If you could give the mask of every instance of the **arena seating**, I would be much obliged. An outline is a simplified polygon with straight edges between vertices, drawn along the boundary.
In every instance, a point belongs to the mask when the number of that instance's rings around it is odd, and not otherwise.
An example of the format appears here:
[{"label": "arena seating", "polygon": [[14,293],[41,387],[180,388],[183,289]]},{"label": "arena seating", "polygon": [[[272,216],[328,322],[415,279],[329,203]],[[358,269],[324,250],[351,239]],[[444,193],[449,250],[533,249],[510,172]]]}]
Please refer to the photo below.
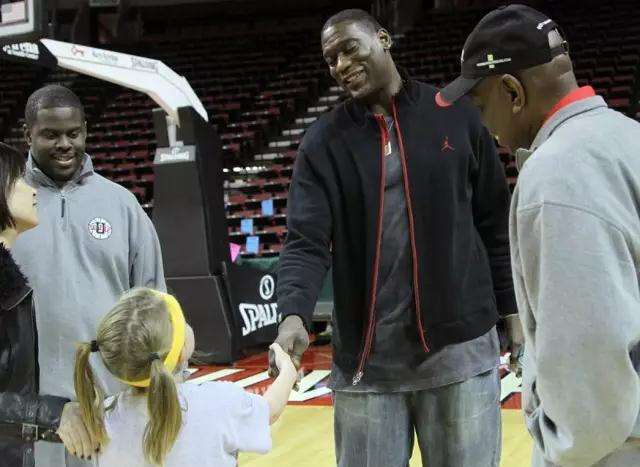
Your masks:
[{"label": "arena seating", "polygon": [[2,79],[0,82],[0,135],[4,134],[4,130],[14,123],[18,116],[23,114],[23,109],[22,105],[26,96],[33,90],[38,78],[38,70],[24,65],[4,62],[0,62],[2,66]]},{"label": "arena seating", "polygon": [[[152,36],[122,51],[158,58],[187,78],[202,101],[222,139],[226,177],[225,188],[230,240],[243,246],[242,256],[274,256],[278,254],[286,233],[286,199],[297,147],[307,127],[344,97],[340,89],[333,85],[320,54],[318,32],[321,24],[308,20],[306,27],[292,31],[282,28],[270,33],[227,29],[217,36],[203,26],[199,38],[172,33],[179,39],[167,40]],[[0,134],[11,144],[22,145],[21,120],[24,101],[32,90],[46,82],[62,82],[71,86],[86,103],[90,127],[87,147],[97,171],[130,189],[149,212],[153,205],[153,154],[156,146],[150,112],[157,105],[144,95],[64,71],[51,73],[2,62],[3,81],[0,85]],[[613,108],[639,119],[640,11],[633,0],[626,0],[612,9],[603,2],[550,2],[545,10],[562,25],[570,46],[576,74],[580,84],[592,84]],[[426,13],[411,31],[395,39],[394,58],[415,77],[438,86],[453,79],[459,71],[459,57],[465,38],[485,11]],[[515,185],[517,174],[511,155],[505,148],[499,148],[510,185]],[[248,236],[259,236],[258,252],[247,251],[245,245]],[[273,213],[263,211],[263,201],[272,201]],[[250,230],[242,219],[252,219]]]}]

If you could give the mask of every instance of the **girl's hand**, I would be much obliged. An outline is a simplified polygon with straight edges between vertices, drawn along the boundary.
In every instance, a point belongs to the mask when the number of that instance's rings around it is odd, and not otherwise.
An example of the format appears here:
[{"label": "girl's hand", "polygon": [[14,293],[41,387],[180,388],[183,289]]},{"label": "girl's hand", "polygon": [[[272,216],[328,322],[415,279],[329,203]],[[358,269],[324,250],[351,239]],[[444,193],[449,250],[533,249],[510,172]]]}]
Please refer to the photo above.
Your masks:
[{"label": "girl's hand", "polygon": [[278,373],[291,372],[296,373],[297,371],[291,357],[286,353],[278,343],[273,343],[270,347],[270,353],[273,357],[273,361],[278,370]]}]

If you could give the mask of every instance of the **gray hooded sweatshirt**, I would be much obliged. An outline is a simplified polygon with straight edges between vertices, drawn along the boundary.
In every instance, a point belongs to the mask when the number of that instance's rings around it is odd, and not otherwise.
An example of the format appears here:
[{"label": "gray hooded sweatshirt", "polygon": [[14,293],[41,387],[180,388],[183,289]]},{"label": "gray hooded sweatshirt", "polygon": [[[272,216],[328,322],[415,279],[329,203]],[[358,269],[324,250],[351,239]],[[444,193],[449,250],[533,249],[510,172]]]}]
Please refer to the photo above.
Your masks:
[{"label": "gray hooded sweatshirt", "polygon": [[597,96],[573,103],[557,112],[540,130],[530,151],[517,151],[517,157],[521,172],[512,202],[510,226],[511,253],[517,301],[526,341],[523,376],[523,405],[527,426],[535,441],[533,465],[537,467],[623,467],[640,466],[640,375],[640,124],[607,107],[603,99]]},{"label": "gray hooded sweatshirt", "polygon": [[[15,259],[22,269],[34,290],[39,353],[40,393],[75,399],[73,376],[76,342],[94,340],[99,322],[123,293],[133,287],[142,286],[166,290],[160,246],[153,224],[131,192],[95,173],[89,156],[85,155],[82,169],[61,189],[36,166],[31,155],[27,163],[26,181],[37,189],[39,226],[19,236],[12,250]],[[36,467],[65,466],[63,445],[40,442],[36,444]],[[117,392],[123,388],[107,371],[97,357],[93,356],[91,361],[96,379],[109,394]],[[92,465],[69,459],[65,465]]]}]

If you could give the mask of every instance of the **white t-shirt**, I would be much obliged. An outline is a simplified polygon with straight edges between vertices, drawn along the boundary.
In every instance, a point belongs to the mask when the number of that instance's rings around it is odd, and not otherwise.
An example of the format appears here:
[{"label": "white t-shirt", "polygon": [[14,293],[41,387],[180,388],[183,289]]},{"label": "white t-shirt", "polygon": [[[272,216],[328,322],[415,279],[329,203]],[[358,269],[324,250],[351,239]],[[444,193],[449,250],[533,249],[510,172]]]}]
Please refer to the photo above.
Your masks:
[{"label": "white t-shirt", "polygon": [[[235,384],[223,382],[210,382],[198,386],[191,384],[178,384],[178,391],[183,409],[183,424],[175,443],[165,459],[164,467],[183,467],[188,466],[211,467],[236,467],[238,451],[265,453],[272,449],[269,422],[269,406],[264,398],[247,392]],[[117,395],[117,402],[114,409],[105,414],[105,425],[110,442],[100,450],[96,465],[102,467],[154,467],[144,459],[142,438],[148,420],[146,397],[126,391]]]}]

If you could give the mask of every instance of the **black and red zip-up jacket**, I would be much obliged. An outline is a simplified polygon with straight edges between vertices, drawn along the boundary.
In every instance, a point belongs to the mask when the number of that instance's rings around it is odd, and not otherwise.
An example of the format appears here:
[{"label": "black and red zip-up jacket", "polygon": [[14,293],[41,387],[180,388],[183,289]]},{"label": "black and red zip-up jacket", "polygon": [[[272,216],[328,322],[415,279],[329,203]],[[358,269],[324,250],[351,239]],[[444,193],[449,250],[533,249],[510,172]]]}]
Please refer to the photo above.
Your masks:
[{"label": "black and red zip-up jacket", "polygon": [[[509,192],[503,168],[492,139],[480,121],[479,115],[467,98],[445,109],[435,104],[436,87],[408,79],[398,95],[392,99],[393,119],[403,167],[413,262],[413,283],[417,326],[416,335],[425,352],[433,352],[446,345],[470,340],[484,334],[496,324],[499,316],[516,312],[510,264],[508,237]],[[344,371],[353,374],[355,385],[365,370],[375,330],[375,302],[380,250],[382,209],[384,192],[384,146],[387,138],[385,126],[358,101],[348,100],[323,116],[309,128],[300,146],[294,169],[288,201],[288,235],[280,259],[278,278],[278,309],[283,316],[300,315],[309,329],[318,294],[329,266],[333,265],[334,313],[333,346],[335,363]]]}]

